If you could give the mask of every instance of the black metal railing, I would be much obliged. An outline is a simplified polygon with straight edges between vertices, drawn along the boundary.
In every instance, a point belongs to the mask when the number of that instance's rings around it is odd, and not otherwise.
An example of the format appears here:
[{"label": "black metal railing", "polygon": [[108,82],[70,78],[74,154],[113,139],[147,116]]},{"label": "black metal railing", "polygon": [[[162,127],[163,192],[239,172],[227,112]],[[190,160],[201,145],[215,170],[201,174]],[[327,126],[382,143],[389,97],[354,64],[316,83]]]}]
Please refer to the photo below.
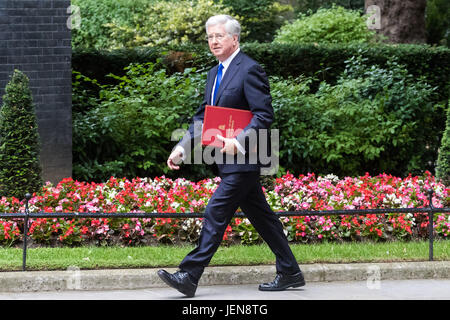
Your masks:
[{"label": "black metal railing", "polygon": [[[171,213],[152,212],[146,213],[138,213],[134,212],[130,213],[79,212],[42,212],[30,213],[28,203],[31,198],[31,194],[27,194],[25,198],[25,212],[21,213],[0,213],[0,219],[19,218],[24,218],[23,259],[22,270],[26,272],[27,245],[28,223],[30,218],[203,218],[203,212]],[[319,216],[342,215],[358,215],[381,214],[423,213],[427,213],[429,220],[428,230],[429,248],[429,261],[433,261],[434,227],[434,213],[450,213],[450,208],[435,208],[432,203],[432,198],[434,193],[432,189],[428,191],[429,207],[415,208],[393,208],[371,209],[356,209],[334,210],[323,210],[317,211],[309,210],[293,211],[275,212],[280,217],[287,216]],[[242,212],[237,212],[233,217],[246,217]]]}]

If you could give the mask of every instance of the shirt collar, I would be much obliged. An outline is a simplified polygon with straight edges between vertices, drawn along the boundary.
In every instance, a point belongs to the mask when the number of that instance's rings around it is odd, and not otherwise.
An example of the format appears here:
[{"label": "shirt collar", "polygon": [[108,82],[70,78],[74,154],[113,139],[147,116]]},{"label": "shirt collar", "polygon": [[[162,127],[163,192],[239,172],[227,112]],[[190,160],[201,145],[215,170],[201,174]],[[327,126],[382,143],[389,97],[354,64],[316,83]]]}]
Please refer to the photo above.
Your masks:
[{"label": "shirt collar", "polygon": [[241,48],[237,48],[230,57],[228,57],[225,61],[221,62],[219,62],[223,65],[224,69],[223,67],[223,71],[224,73],[236,55],[239,53],[240,49]]}]

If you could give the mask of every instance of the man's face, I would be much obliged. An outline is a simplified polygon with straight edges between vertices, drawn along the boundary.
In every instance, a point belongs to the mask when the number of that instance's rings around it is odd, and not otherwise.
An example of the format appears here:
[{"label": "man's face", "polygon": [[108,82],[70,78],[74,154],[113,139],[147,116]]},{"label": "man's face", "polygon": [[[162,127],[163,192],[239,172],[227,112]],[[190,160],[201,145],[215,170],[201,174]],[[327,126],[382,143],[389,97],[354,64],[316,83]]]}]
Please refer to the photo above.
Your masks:
[{"label": "man's face", "polygon": [[207,33],[209,46],[210,50],[219,61],[225,61],[239,46],[238,37],[237,35],[231,36],[225,31],[225,26],[220,24],[218,25],[210,26]]}]

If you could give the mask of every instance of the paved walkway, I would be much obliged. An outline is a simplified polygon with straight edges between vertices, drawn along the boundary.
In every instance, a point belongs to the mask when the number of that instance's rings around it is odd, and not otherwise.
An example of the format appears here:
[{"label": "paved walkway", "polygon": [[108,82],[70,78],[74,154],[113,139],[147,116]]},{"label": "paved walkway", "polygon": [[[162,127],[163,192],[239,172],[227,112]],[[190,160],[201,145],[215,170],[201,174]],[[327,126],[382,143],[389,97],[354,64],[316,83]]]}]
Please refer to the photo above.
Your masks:
[{"label": "paved walkway", "polygon": [[[48,271],[0,272],[0,293],[5,292],[9,293],[83,290],[85,291],[122,290],[134,290],[154,288],[165,288],[166,286],[157,275],[158,268],[152,269],[125,269],[103,270],[81,270],[74,266],[64,271]],[[428,279],[432,280],[443,279],[450,279],[450,261],[424,261],[420,262],[370,263],[336,264],[310,264],[300,265],[307,284],[314,287],[317,282],[352,281],[361,281],[375,288],[380,281],[393,280]],[[249,288],[257,287],[257,284],[265,282],[272,281],[275,275],[275,265],[265,266],[241,266],[207,267],[200,281],[200,287],[223,285],[250,285]],[[176,268],[166,268],[170,272],[175,272]]]},{"label": "paved walkway", "polygon": [[450,300],[450,279],[416,279],[412,280],[348,281],[320,282],[311,282],[300,288],[290,289],[280,292],[260,292],[257,284],[233,285],[221,285],[199,286],[195,298],[187,298],[174,289],[168,287],[131,290],[73,291],[25,292],[21,293],[0,293],[0,300],[18,300],[22,299],[31,300],[174,300],[180,302],[204,300],[227,300],[234,301],[257,300],[261,304],[266,300],[400,300]]}]

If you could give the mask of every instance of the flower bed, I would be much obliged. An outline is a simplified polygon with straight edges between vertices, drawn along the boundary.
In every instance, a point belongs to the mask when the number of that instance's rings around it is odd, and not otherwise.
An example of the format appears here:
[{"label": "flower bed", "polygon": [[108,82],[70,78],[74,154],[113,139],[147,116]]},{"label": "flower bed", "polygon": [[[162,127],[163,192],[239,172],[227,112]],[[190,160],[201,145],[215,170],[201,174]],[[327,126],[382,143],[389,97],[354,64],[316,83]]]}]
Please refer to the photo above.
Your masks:
[{"label": "flower bed", "polygon": [[[438,182],[427,172],[422,176],[409,176],[404,179],[385,174],[372,177],[367,174],[360,177],[340,179],[332,175],[322,177],[311,174],[295,177],[291,173],[265,183],[264,191],[268,201],[274,211],[351,209],[425,207],[429,205],[426,191],[430,188],[434,189],[433,206],[438,207],[448,207],[450,203],[450,189]],[[221,178],[207,179],[197,182],[192,182],[182,178],[175,180],[163,177],[153,178],[117,179],[112,177],[105,183],[76,182],[70,178],[64,179],[55,186],[48,182],[39,193],[33,195],[29,203],[30,212],[203,212]],[[153,218],[141,219],[131,218],[76,218],[48,218],[30,219],[29,237],[32,243],[46,245],[75,245],[85,243],[134,245],[159,243],[194,242],[198,240],[203,218]],[[322,241],[420,239],[427,238],[428,215],[420,213],[399,214],[280,217],[290,241],[307,243]],[[247,244],[263,241],[246,218],[234,218],[227,229],[223,239],[229,243],[237,241]],[[0,219],[0,243],[7,245],[17,244],[23,237],[23,219]],[[435,237],[450,238],[450,214],[435,214]],[[0,201],[0,212],[24,212],[24,201],[3,197]]]}]

